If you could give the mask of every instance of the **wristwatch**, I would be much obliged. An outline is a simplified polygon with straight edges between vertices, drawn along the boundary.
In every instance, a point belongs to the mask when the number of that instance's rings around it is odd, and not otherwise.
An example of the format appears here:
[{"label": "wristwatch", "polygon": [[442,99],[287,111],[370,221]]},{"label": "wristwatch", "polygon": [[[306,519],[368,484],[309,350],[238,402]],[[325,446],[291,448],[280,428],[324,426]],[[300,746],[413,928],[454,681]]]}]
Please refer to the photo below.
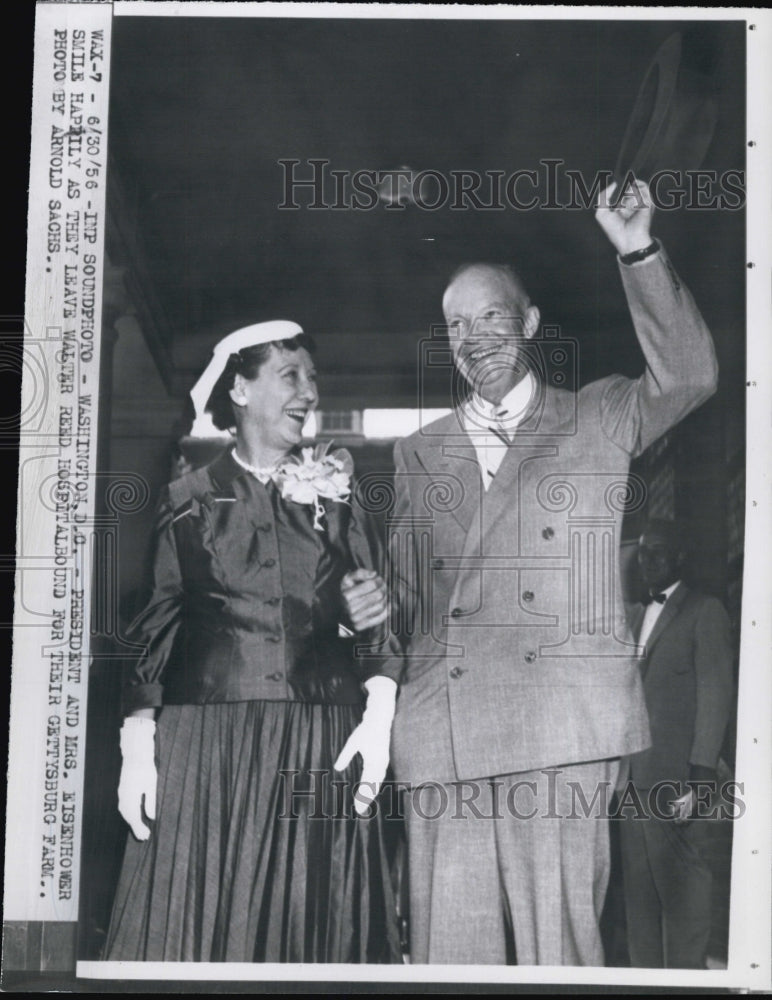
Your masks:
[{"label": "wristwatch", "polygon": [[647,246],[623,255],[619,255],[619,259],[622,264],[629,265],[636,263],[645,259],[659,251],[660,247],[659,242],[655,239]]}]

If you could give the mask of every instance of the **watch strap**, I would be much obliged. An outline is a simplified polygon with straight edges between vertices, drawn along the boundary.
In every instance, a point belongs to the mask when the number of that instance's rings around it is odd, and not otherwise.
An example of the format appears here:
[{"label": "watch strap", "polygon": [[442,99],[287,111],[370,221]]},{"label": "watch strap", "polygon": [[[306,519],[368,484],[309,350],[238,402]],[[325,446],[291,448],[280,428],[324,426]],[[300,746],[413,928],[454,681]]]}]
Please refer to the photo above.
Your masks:
[{"label": "watch strap", "polygon": [[619,259],[622,264],[629,265],[636,263],[645,259],[659,251],[660,247],[659,242],[655,239],[647,246],[623,255],[619,255]]}]

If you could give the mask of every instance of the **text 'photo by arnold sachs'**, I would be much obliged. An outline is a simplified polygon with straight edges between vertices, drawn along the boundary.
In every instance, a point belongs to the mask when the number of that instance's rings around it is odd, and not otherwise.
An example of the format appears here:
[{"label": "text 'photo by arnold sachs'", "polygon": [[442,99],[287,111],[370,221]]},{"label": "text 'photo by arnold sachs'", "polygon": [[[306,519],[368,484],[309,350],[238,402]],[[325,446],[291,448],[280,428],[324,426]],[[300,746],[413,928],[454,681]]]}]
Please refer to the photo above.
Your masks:
[{"label": "text 'photo by arnold sachs'", "polygon": [[76,959],[97,965],[123,962],[372,964],[390,965],[727,969],[732,825],[747,809],[734,767],[745,500],[745,23],[740,21],[382,20],[116,16],[112,20],[97,500],[106,511],[123,475],[143,486],[109,526],[111,558],[94,569],[101,610],[92,616]]}]

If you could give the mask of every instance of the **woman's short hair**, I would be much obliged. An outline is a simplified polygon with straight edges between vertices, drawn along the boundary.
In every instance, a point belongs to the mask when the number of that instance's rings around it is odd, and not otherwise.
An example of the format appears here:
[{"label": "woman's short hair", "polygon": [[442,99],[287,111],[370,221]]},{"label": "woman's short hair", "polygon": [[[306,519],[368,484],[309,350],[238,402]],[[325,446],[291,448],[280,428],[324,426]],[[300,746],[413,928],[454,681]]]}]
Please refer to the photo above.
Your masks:
[{"label": "woman's short hair", "polygon": [[315,343],[309,334],[301,333],[289,339],[264,343],[242,349],[228,358],[225,369],[213,388],[205,409],[210,413],[215,427],[220,430],[227,430],[235,426],[234,408],[230,395],[237,374],[250,381],[257,377],[263,364],[267,361],[274,347],[280,350],[296,351],[302,347],[310,353],[315,352]]}]

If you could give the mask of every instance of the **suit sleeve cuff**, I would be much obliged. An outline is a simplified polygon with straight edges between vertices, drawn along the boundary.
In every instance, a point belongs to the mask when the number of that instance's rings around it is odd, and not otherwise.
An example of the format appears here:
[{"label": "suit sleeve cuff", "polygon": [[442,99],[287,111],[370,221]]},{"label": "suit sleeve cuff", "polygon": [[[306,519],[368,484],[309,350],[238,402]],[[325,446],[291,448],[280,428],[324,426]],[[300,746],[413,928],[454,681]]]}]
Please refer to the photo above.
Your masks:
[{"label": "suit sleeve cuff", "polygon": [[163,686],[159,684],[150,683],[129,685],[124,687],[122,697],[122,709],[123,715],[128,715],[139,709],[150,708],[160,708],[163,703]]},{"label": "suit sleeve cuff", "polygon": [[384,659],[373,658],[370,662],[371,666],[368,666],[368,660],[360,661],[359,677],[362,684],[373,677],[378,676],[383,676],[388,677],[399,685],[403,670],[403,663],[400,657],[390,656]]},{"label": "suit sleeve cuff", "polygon": [[691,782],[715,782],[717,777],[717,772],[715,768],[703,765],[695,764],[689,764],[689,776],[688,780]]}]

